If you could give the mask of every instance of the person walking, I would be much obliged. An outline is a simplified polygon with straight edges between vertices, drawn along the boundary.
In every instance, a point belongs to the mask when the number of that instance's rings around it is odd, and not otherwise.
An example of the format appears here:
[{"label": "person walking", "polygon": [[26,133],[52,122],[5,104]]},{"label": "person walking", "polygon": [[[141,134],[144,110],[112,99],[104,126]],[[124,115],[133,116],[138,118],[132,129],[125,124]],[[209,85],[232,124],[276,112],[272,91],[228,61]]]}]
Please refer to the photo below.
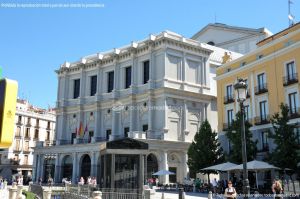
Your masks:
[{"label": "person walking", "polygon": [[232,186],[232,182],[230,181],[227,182],[228,186],[225,190],[224,197],[228,199],[234,199],[238,196],[237,195],[235,188]]}]

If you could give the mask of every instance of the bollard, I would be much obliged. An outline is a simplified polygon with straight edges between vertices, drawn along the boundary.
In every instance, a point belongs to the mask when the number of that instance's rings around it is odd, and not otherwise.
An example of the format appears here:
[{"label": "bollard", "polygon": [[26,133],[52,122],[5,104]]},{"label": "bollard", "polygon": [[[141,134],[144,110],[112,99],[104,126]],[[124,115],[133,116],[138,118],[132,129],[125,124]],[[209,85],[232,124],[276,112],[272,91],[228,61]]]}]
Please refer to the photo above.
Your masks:
[{"label": "bollard", "polygon": [[18,185],[17,188],[17,194],[16,198],[19,199],[23,199],[24,198],[25,199],[25,197],[26,196],[22,195],[22,191],[23,187],[22,185]]},{"label": "bollard", "polygon": [[145,199],[150,199],[150,189],[145,189],[144,191]]},{"label": "bollard", "polygon": [[194,183],[193,186],[193,192],[196,192],[196,188]]},{"label": "bollard", "polygon": [[78,183],[78,195],[80,195],[81,189],[81,187]]},{"label": "bollard", "polygon": [[33,182],[31,181],[29,182],[28,191],[31,192],[31,187],[33,184]]},{"label": "bollard", "polygon": [[209,191],[208,195],[208,199],[212,199],[212,191]]},{"label": "bollard", "polygon": [[17,195],[17,190],[16,186],[12,186],[12,188],[9,188],[9,199],[16,199]]},{"label": "bollard", "polygon": [[162,192],[162,196],[161,199],[165,199],[164,194],[164,192]]},{"label": "bollard", "polygon": [[179,199],[183,199],[183,195],[184,189],[182,188],[177,189],[179,190],[179,195],[178,193]]},{"label": "bollard", "polygon": [[100,191],[95,191],[92,193],[93,199],[102,199],[102,192]]},{"label": "bollard", "polygon": [[43,199],[51,199],[51,195],[52,191],[50,190],[43,190]]}]

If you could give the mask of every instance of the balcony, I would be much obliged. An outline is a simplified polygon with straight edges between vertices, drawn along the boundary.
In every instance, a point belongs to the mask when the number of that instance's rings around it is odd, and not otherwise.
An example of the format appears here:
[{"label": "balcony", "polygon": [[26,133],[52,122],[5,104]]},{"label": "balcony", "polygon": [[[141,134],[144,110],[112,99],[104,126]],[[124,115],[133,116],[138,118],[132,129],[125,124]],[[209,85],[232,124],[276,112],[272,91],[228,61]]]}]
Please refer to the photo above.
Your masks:
[{"label": "balcony", "polygon": [[265,84],[261,84],[255,87],[255,95],[257,95],[268,92],[267,83],[263,83]]},{"label": "balcony", "polygon": [[283,86],[287,86],[293,84],[298,83],[298,74],[296,73],[294,73],[287,76],[284,76],[283,79]]},{"label": "balcony", "polygon": [[229,96],[225,96],[224,99],[224,104],[227,104],[235,102],[234,101],[234,96],[232,95],[227,95]]},{"label": "balcony", "polygon": [[232,129],[232,123],[223,123],[223,131],[228,131],[228,130]]},{"label": "balcony", "polygon": [[71,140],[57,140],[56,145],[67,145],[72,144]]},{"label": "balcony", "polygon": [[29,154],[31,151],[29,147],[25,147],[23,150],[24,155],[25,154]]},{"label": "balcony", "polygon": [[20,133],[16,133],[15,136],[16,139],[21,139],[22,137]]},{"label": "balcony", "polygon": [[270,123],[270,119],[269,115],[262,115],[254,118],[255,124],[256,125],[261,125]]},{"label": "balcony", "polygon": [[31,127],[31,122],[27,122],[26,125],[27,127]]},{"label": "balcony", "polygon": [[15,165],[19,165],[20,160],[18,159],[10,159],[10,164]]},{"label": "balcony", "polygon": [[24,140],[30,140],[30,136],[26,136],[25,134]]},{"label": "balcony", "polygon": [[21,148],[14,148],[13,151],[13,153],[20,153],[21,152]]},{"label": "balcony", "polygon": [[23,124],[22,121],[18,120],[16,124],[20,126]]},{"label": "balcony", "polygon": [[288,115],[289,119],[293,119],[298,118],[300,117],[300,108],[298,107],[293,107],[289,109],[289,111]]}]

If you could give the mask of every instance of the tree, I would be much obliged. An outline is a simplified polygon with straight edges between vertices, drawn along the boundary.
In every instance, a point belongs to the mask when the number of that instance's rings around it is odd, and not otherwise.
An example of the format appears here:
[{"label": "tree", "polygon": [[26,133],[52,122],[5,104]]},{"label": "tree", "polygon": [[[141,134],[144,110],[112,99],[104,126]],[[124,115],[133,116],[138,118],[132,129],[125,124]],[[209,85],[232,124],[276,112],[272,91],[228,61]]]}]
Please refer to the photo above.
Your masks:
[{"label": "tree", "polygon": [[297,164],[299,161],[299,157],[297,154],[297,150],[299,147],[297,141],[297,137],[294,131],[296,124],[288,124],[289,120],[289,109],[288,105],[281,103],[280,108],[281,113],[276,113],[272,116],[271,120],[274,131],[269,133],[271,133],[269,137],[273,139],[276,146],[275,150],[271,154],[270,159],[273,164],[283,169],[287,168],[295,170],[297,169]]},{"label": "tree", "polygon": [[[227,131],[226,135],[229,140],[231,144],[231,150],[227,156],[226,158],[230,161],[239,164],[243,163],[242,162],[242,152],[241,131],[241,122],[242,116],[240,111],[236,115],[236,120],[233,120],[231,128]],[[252,132],[248,129],[252,126],[251,125],[246,119],[245,122],[245,129],[246,143],[247,157],[247,161],[251,161],[251,160],[255,159],[257,151],[257,146],[256,148],[257,140],[253,142],[252,137]]]},{"label": "tree", "polygon": [[224,161],[224,157],[222,151],[223,151],[221,147],[217,137],[217,133],[211,129],[210,123],[206,119],[201,125],[199,131],[195,134],[194,139],[188,150],[188,161],[187,163],[189,167],[191,173],[197,173],[202,172],[200,173],[208,174],[208,179],[210,182],[209,175],[211,173],[213,173],[213,171],[201,171],[201,169],[210,166],[220,163]]}]

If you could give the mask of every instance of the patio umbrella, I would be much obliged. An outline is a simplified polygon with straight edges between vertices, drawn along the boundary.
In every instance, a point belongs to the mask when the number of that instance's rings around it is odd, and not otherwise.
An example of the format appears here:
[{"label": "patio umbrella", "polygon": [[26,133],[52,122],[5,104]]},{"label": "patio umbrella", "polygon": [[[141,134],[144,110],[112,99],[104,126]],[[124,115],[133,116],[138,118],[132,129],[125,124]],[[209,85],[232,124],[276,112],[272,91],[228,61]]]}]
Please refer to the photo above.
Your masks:
[{"label": "patio umbrella", "polygon": [[[256,175],[256,185],[258,189],[258,185],[257,172],[259,171],[275,169],[281,169],[270,164],[266,162],[254,160],[253,161],[247,162],[247,170],[251,171],[255,171]],[[241,165],[234,166],[226,169],[228,171],[239,170],[243,170],[243,164],[239,164]]]},{"label": "patio umbrella", "polygon": [[[238,165],[230,162],[226,162],[224,163],[223,163],[215,165],[201,169],[202,170],[204,171],[207,170],[224,171],[226,171],[226,169],[230,168],[234,166],[236,166]],[[228,181],[229,179],[229,171],[227,171],[227,175]]]},{"label": "patio umbrella", "polygon": [[157,172],[152,174],[153,175],[161,176],[162,175],[173,175],[176,173],[166,170],[161,170]]},{"label": "patio umbrella", "polygon": [[230,162],[226,162],[226,163],[219,164],[208,167],[201,169],[202,170],[210,170],[223,171],[227,171],[226,169],[236,166],[238,165]]}]

